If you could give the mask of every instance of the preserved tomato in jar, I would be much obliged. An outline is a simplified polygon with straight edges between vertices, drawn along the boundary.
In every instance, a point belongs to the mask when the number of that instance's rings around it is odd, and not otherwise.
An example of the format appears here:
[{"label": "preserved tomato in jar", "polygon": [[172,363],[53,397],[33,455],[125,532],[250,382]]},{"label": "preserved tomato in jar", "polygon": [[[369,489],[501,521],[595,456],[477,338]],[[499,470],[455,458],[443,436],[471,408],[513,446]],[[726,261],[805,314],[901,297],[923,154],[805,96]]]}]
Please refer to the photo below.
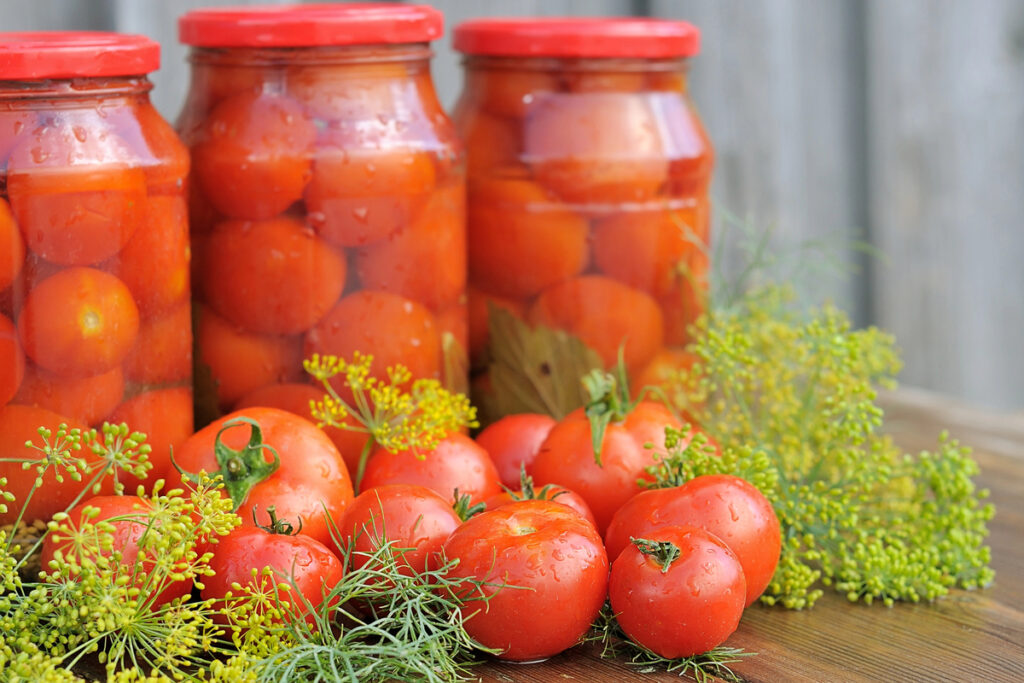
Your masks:
[{"label": "preserved tomato in jar", "polygon": [[[91,32],[0,33],[0,421],[35,412],[74,427],[94,427],[106,422],[127,422],[131,429],[148,434],[154,468],[162,471],[172,448],[192,433],[192,337],[190,321],[190,254],[185,181],[189,170],[188,151],[150,103],[148,74],[159,67],[159,45],[144,36]],[[23,453],[2,453],[0,458],[23,458]]]},{"label": "preserved tomato in jar", "polygon": [[[709,234],[709,187],[713,158],[711,145],[687,93],[687,60],[699,51],[699,30],[684,22],[641,19],[473,19],[455,28],[454,47],[465,55],[465,86],[453,116],[467,147],[467,216],[471,357],[474,371],[485,374],[496,347],[488,336],[489,312],[504,309],[528,325],[568,331],[596,353],[607,367],[617,363],[620,352],[631,377],[654,376],[644,370],[689,342],[689,327],[702,311],[706,300]],[[537,368],[518,368],[528,374]]]},{"label": "preserved tomato in jar", "polygon": [[430,73],[431,42],[442,34],[442,15],[430,7],[398,4],[312,5],[197,9],[182,16],[179,26],[181,41],[191,46],[192,82],[177,127],[192,153],[193,171],[190,196],[196,311],[197,421],[204,423],[249,401],[251,396],[275,398],[293,394],[295,383],[310,385],[301,361],[316,354],[351,359],[355,351],[374,356],[370,374],[383,378],[388,367],[402,364],[417,378],[435,378],[460,388],[466,384],[466,297],[464,161],[454,127],[438,102]]}]

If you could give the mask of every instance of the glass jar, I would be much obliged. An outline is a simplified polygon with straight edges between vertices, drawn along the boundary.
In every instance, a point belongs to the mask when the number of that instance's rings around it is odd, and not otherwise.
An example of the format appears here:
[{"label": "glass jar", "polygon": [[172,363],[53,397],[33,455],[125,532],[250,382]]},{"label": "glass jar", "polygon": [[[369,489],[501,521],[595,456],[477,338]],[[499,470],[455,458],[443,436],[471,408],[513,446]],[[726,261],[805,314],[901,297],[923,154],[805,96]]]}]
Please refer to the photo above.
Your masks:
[{"label": "glass jar", "polygon": [[[37,426],[55,427],[60,422],[81,427],[123,422],[148,435],[156,472],[169,463],[169,450],[192,433],[192,342],[190,320],[189,253],[185,180],[190,166],[186,149],[150,103],[148,74],[159,67],[159,45],[143,36],[55,32],[4,34],[0,38],[0,424],[24,430],[17,453],[1,453],[0,457],[24,457],[24,440],[38,441]],[[17,441],[8,431],[2,443]]]},{"label": "glass jar", "polygon": [[[453,116],[467,146],[470,355],[476,373],[485,373],[490,362],[528,362],[528,354],[496,360],[489,338],[489,311],[502,308],[530,325],[563,330],[583,341],[608,368],[617,363],[620,350],[634,384],[648,383],[666,369],[684,361],[689,326],[703,310],[708,266],[709,200],[712,148],[687,93],[687,58],[698,53],[699,32],[684,22],[636,19],[505,19],[468,21],[455,28],[454,47],[465,54],[465,86]],[[512,368],[526,376],[540,368]]]},{"label": "glass jar", "polygon": [[180,20],[180,39],[191,47],[192,79],[188,98],[177,125],[194,158],[191,207],[196,289],[197,419],[202,422],[255,400],[270,406],[301,405],[308,416],[309,385],[301,361],[315,353],[350,359],[356,350],[374,356],[371,374],[382,378],[387,367],[402,363],[416,377],[439,378],[459,388],[466,383],[466,362],[458,360],[466,346],[464,184],[462,153],[454,128],[439,104],[429,70],[430,42],[441,35],[442,15],[428,6],[359,4],[207,9],[190,12]]}]

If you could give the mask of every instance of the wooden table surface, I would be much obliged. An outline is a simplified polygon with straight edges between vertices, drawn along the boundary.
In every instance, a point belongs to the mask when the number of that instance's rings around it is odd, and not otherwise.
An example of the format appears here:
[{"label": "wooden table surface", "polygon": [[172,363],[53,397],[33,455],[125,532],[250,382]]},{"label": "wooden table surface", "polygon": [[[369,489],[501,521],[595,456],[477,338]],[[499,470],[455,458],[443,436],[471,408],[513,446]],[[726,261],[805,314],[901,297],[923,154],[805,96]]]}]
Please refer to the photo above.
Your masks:
[{"label": "wooden table surface", "polygon": [[[979,484],[990,489],[997,513],[989,528],[995,583],[983,591],[957,591],[931,604],[898,604],[892,608],[854,604],[829,589],[811,610],[795,611],[757,605],[746,611],[738,630],[725,644],[758,653],[731,668],[744,681],[1024,681],[1024,415],[997,415],[963,406],[930,394],[903,389],[883,396],[888,430],[906,450],[934,449],[943,428],[972,449],[981,468]],[[640,673],[620,662],[599,659],[594,649],[579,647],[543,663],[530,665],[488,663],[476,671],[482,683],[577,681],[595,682],[680,680],[674,674]]]}]

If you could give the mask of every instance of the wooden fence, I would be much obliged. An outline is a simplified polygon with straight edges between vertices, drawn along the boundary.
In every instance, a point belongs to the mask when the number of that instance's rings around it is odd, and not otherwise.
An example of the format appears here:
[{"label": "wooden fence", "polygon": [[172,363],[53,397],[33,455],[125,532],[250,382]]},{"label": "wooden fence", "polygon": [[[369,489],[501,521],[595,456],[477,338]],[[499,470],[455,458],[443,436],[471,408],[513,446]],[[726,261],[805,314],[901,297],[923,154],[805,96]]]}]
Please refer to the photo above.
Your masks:
[{"label": "wooden fence", "polygon": [[[832,299],[847,309],[859,324],[874,323],[894,332],[905,353],[904,383],[948,393],[978,404],[1014,410],[1024,409],[1024,112],[1024,2],[1012,0],[770,0],[434,0],[446,14],[448,27],[469,16],[522,15],[646,15],[687,19],[702,28],[704,49],[692,68],[692,91],[716,148],[717,250],[734,269],[743,261],[741,224],[769,230],[781,253],[801,255],[799,284],[811,300]],[[154,76],[157,107],[173,121],[189,83],[184,49],[176,43],[176,17],[190,8],[213,4],[244,4],[244,0],[217,1],[125,0],[1,0],[0,23],[6,30],[105,29],[148,34],[163,44],[163,68]],[[461,83],[458,61],[447,36],[436,45],[435,75],[443,101],[453,103]],[[832,258],[854,273],[837,278]],[[842,250],[853,242],[864,242],[868,250]],[[797,245],[826,245],[825,249],[797,250]]]}]

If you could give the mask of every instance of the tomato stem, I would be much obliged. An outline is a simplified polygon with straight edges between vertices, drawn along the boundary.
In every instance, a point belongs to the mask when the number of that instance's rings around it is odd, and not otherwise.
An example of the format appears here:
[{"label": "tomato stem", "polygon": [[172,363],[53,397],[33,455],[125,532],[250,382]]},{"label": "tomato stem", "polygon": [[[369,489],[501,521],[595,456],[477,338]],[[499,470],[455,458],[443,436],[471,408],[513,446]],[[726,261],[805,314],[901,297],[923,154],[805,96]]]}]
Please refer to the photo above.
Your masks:
[{"label": "tomato stem", "polygon": [[630,540],[638,549],[643,554],[653,558],[661,567],[661,573],[667,573],[672,564],[681,556],[681,550],[674,544],[668,541],[655,541],[639,538],[630,537]]},{"label": "tomato stem", "polygon": [[275,505],[271,505],[267,507],[267,511],[270,521],[270,525],[263,525],[259,523],[256,517],[256,510],[257,506],[254,505],[252,511],[253,520],[256,526],[271,534],[292,536],[300,533],[302,528],[302,518],[298,517],[299,526],[296,529],[291,523],[286,520],[277,518]]},{"label": "tomato stem", "polygon": [[486,504],[482,502],[474,504],[471,503],[471,496],[468,494],[460,494],[457,487],[454,491],[455,502],[452,508],[463,522],[480,513],[486,511]]},{"label": "tomato stem", "polygon": [[622,347],[620,347],[615,373],[595,369],[582,378],[582,383],[590,398],[585,407],[585,413],[590,422],[592,442],[595,462],[602,467],[601,451],[606,430],[610,423],[621,421],[634,409],[635,403],[630,400],[627,372],[625,366]]},{"label": "tomato stem", "polygon": [[[280,458],[274,447],[264,443],[261,429],[259,423],[248,417],[240,416],[225,422],[215,437],[214,454],[221,469],[210,474],[215,475],[220,474],[223,479],[225,489],[233,503],[233,511],[237,511],[255,485],[271,476],[280,467]],[[224,444],[221,437],[225,431],[247,423],[251,429],[249,441],[241,450],[235,450]],[[274,458],[269,463],[264,456],[264,450],[269,451]]]}]

